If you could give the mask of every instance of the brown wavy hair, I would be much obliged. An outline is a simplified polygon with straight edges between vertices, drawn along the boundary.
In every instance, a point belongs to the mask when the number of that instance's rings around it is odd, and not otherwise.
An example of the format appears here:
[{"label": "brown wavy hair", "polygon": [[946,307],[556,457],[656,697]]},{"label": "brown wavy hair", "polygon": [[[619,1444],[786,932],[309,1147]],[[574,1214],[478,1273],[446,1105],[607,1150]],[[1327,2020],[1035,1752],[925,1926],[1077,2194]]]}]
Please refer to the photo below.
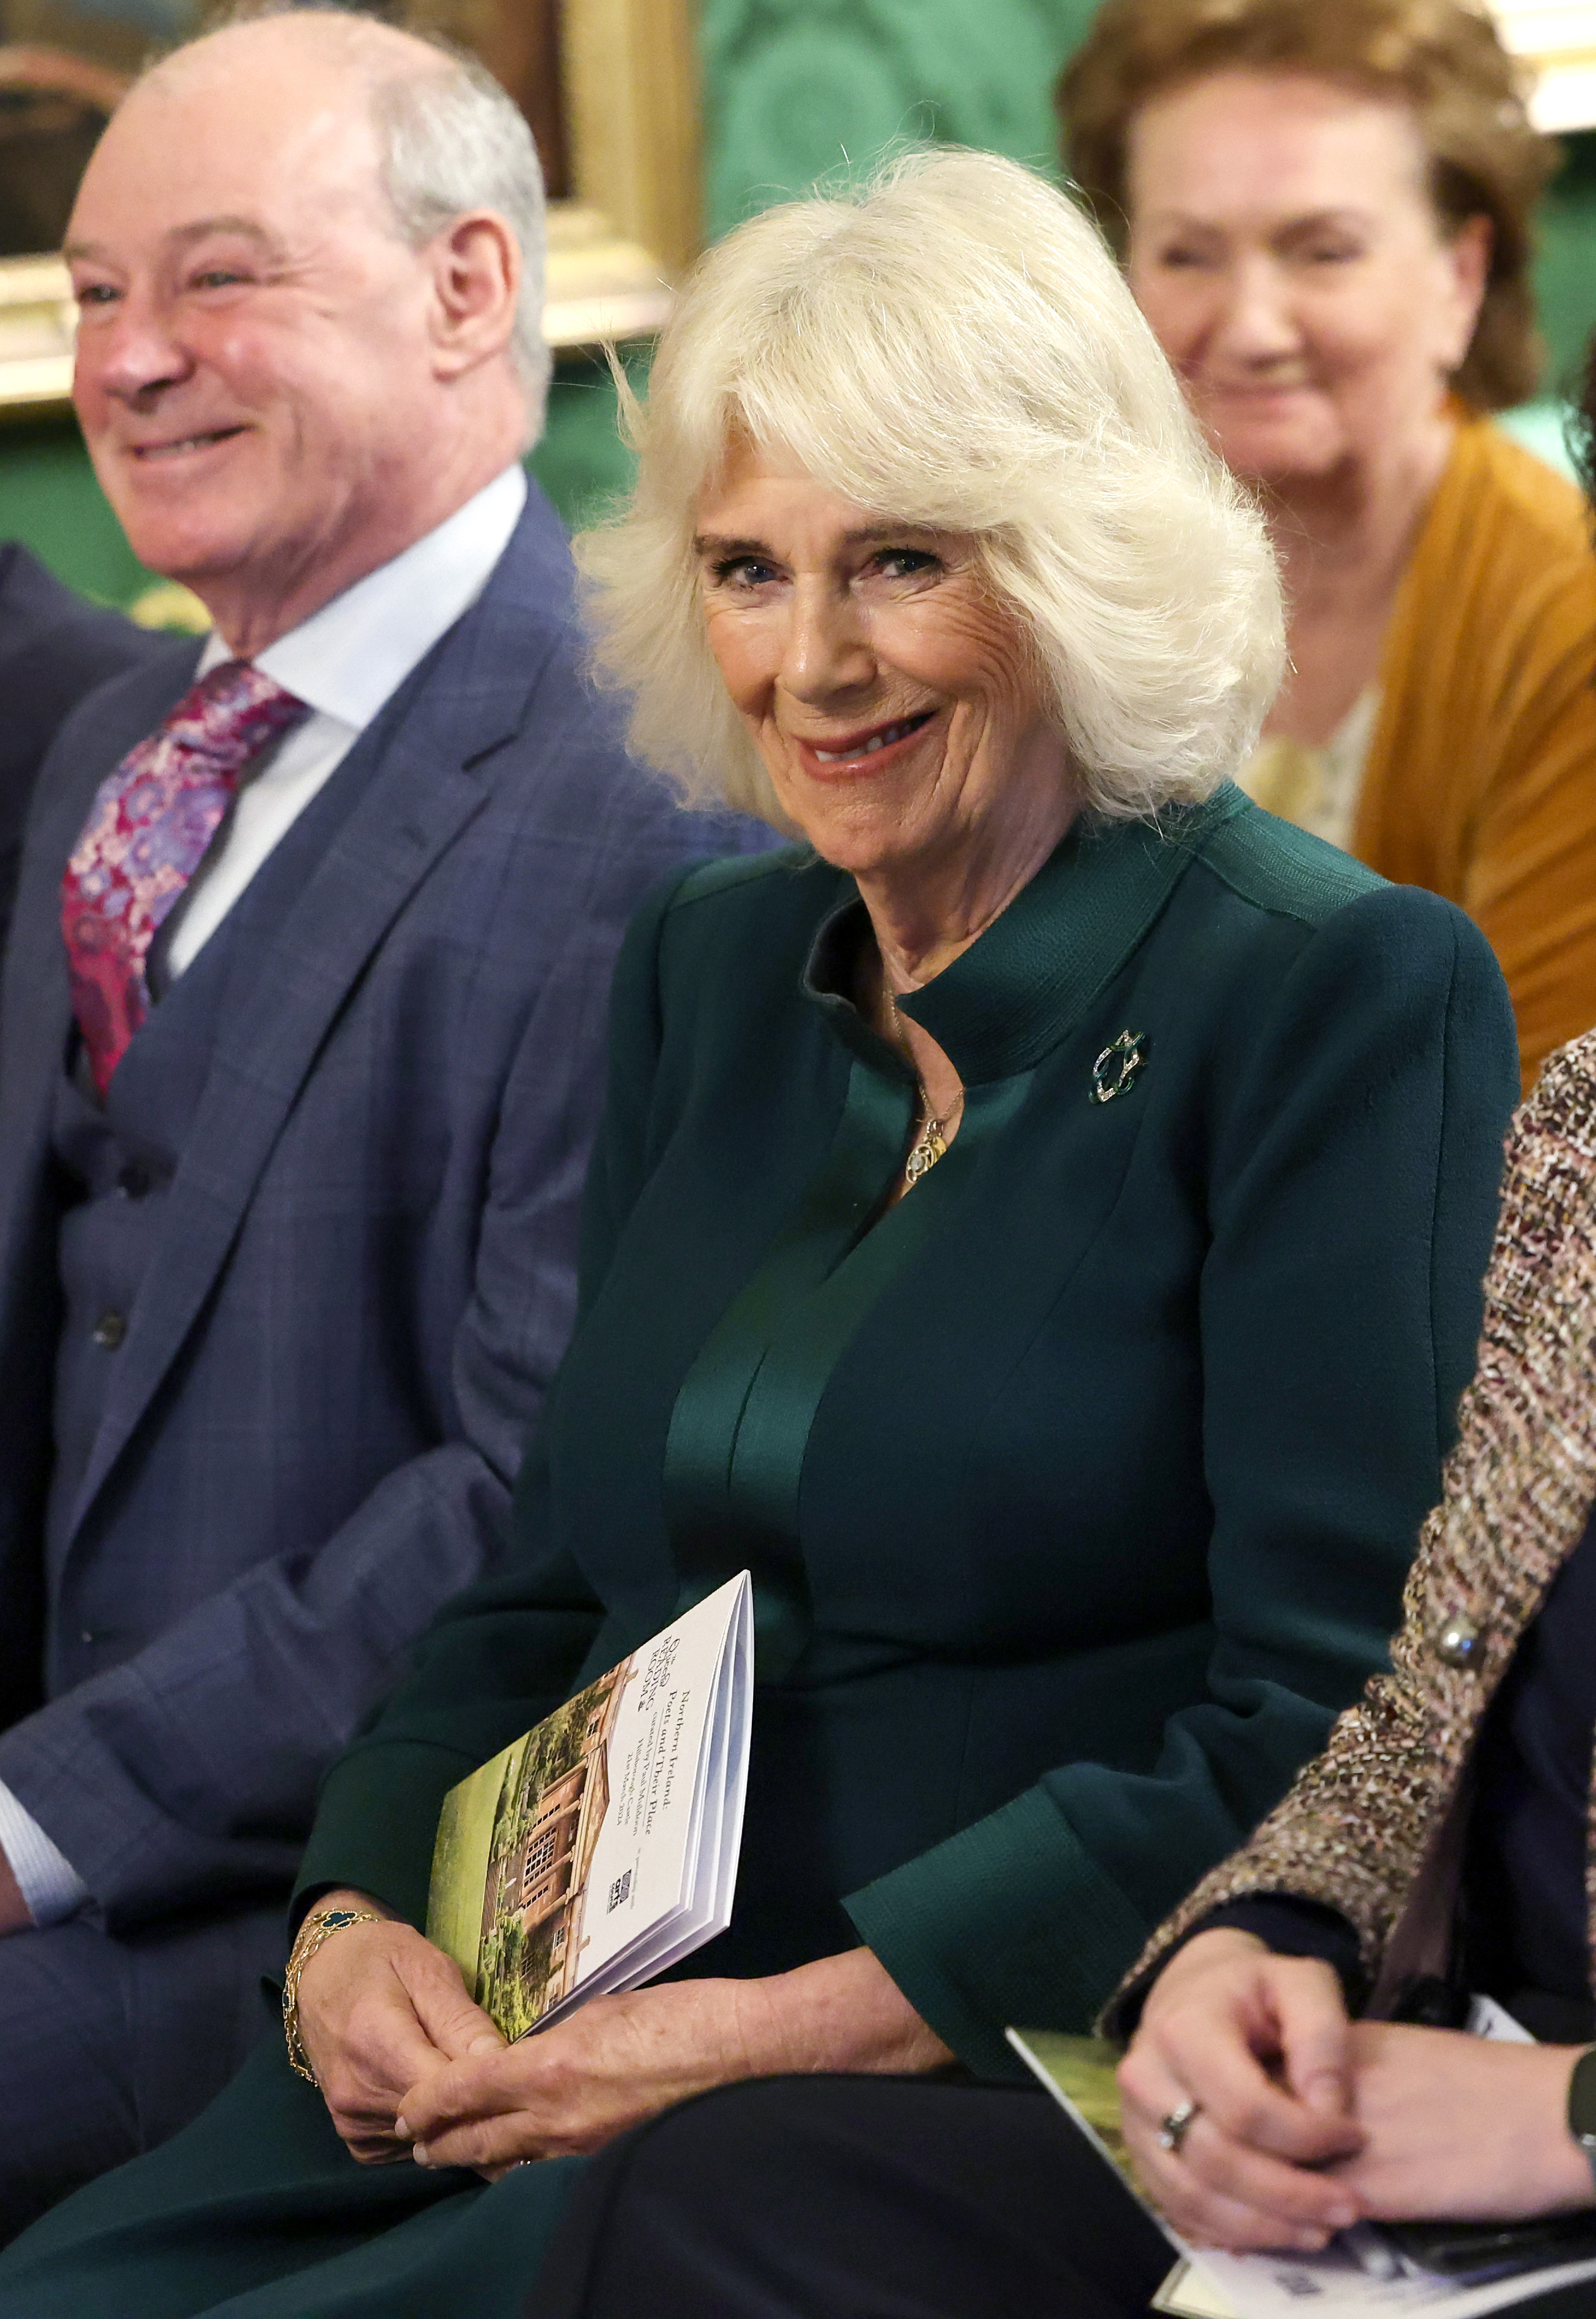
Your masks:
[{"label": "brown wavy hair", "polygon": [[1486,14],[1459,0],[1105,0],[1087,39],[1062,73],[1056,92],[1067,167],[1122,259],[1127,240],[1127,148],[1132,119],[1152,96],[1217,71],[1237,68],[1310,73],[1410,106],[1429,157],[1430,194],[1444,235],[1483,213],[1492,227],[1488,284],[1473,340],[1452,384],[1477,410],[1504,409],[1531,397],[1539,384],[1543,357],[1529,275],[1535,205],[1559,158],[1558,149],[1529,123],[1526,70],[1505,50]]}]

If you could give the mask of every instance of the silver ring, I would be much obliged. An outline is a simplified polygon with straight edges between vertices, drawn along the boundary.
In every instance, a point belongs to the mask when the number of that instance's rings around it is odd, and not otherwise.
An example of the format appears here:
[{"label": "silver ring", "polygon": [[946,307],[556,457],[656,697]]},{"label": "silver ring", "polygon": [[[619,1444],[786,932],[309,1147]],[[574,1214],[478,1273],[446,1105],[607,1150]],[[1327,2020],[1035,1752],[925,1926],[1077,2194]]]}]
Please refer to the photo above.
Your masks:
[{"label": "silver ring", "polygon": [[1172,2154],[1178,2156],[1185,2138],[1200,2110],[1200,2106],[1195,2099],[1187,2098],[1181,2102],[1161,2120],[1157,2137],[1159,2146]]}]

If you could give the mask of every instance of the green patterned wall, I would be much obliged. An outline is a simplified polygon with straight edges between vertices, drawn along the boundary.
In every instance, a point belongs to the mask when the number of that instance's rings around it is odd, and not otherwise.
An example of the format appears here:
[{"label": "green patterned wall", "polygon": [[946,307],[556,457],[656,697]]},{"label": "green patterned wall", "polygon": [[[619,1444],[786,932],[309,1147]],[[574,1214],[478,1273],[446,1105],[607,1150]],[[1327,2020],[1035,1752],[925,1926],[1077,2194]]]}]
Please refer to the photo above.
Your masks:
[{"label": "green patterned wall", "polygon": [[755,209],[846,167],[864,164],[897,139],[935,138],[1042,162],[1052,158],[1055,138],[1050,92],[1059,66],[1090,22],[1093,0],[700,0],[707,141],[706,213],[710,232],[719,233]]},{"label": "green patterned wall", "polygon": [[[1059,67],[1089,23],[1095,0],[699,0],[705,96],[707,226],[717,234],[762,206],[869,161],[897,140],[934,136],[1050,165],[1055,150],[1050,90]],[[145,583],[95,486],[74,429],[59,425],[0,429],[0,536],[26,538],[71,582],[107,601],[128,601]],[[1596,134],[1571,140],[1569,162],[1546,209],[1539,283],[1555,383],[1566,379],[1596,319]],[[614,430],[614,397],[600,365],[582,358],[560,364],[546,437],[530,464],[570,522],[579,523],[626,482],[629,465]],[[1555,447],[1555,414],[1537,411],[1537,447]]]}]

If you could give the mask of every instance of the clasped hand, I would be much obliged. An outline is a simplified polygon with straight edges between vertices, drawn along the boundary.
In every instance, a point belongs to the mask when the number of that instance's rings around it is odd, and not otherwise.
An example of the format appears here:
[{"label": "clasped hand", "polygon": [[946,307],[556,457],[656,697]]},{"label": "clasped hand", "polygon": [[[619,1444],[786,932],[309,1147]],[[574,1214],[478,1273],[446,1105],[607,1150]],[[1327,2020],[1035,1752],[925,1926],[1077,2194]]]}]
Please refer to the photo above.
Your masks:
[{"label": "clasped hand", "polygon": [[[1564,2123],[1573,2049],[1486,2042],[1460,2032],[1348,2020],[1337,1976],[1321,1961],[1277,1956],[1243,1932],[1216,1928],[1181,1949],[1155,1982],[1119,2075],[1124,2134],[1143,2187],[1177,2230],[1192,2242],[1233,2248],[1320,2249],[1333,2233],[1361,2219],[1513,2219],[1593,2203],[1591,2170]],[[1159,2141],[1160,2121],[1188,2099],[1199,2107],[1176,2152]]]},{"label": "clasped hand", "polygon": [[[509,2045],[469,1997],[455,1964],[404,1923],[390,1921],[342,1928],[307,1963],[299,1985],[300,2033],[337,2131],[357,2161],[381,2164],[410,2156],[424,2166],[469,2166],[491,2180],[526,2160],[588,2152],[675,2102],[720,2083],[795,2070],[911,2071],[938,2067],[951,2056],[870,1952],[861,1948],[767,1980],[673,1981],[624,1996],[595,1998],[553,2028]],[[329,1904],[371,1906],[360,1894],[337,1894]]]}]

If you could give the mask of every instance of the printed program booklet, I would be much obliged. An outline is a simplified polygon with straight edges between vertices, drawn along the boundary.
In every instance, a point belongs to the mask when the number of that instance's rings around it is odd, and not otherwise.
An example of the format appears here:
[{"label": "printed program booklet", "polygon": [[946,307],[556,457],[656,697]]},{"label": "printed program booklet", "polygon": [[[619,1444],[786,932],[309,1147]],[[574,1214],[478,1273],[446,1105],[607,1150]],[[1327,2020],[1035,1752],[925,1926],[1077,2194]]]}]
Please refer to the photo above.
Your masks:
[{"label": "printed program booklet", "polygon": [[[1180,2257],[1154,2299],[1153,2308],[1186,2319],[1473,2319],[1580,2280],[1596,2280],[1596,2233],[1583,2217],[1548,2218],[1545,2229],[1486,2225],[1360,2225],[1339,2234],[1321,2253],[1271,2252],[1228,2253],[1187,2246],[1139,2193],[1121,2131],[1115,2048],[1091,2038],[1010,2028],[1008,2041],[1105,2161],[1120,2174]],[[1474,2034],[1523,2039],[1526,2034],[1489,2000],[1475,1999]]]},{"label": "printed program booklet", "polygon": [[509,2040],[548,2026],[592,1995],[633,1990],[699,1947],[730,1923],[749,1758],[753,1660],[752,1584],[746,1571],[724,1585],[449,1791],[442,1809],[431,1872],[427,1936],[459,1963],[468,1990]]}]

